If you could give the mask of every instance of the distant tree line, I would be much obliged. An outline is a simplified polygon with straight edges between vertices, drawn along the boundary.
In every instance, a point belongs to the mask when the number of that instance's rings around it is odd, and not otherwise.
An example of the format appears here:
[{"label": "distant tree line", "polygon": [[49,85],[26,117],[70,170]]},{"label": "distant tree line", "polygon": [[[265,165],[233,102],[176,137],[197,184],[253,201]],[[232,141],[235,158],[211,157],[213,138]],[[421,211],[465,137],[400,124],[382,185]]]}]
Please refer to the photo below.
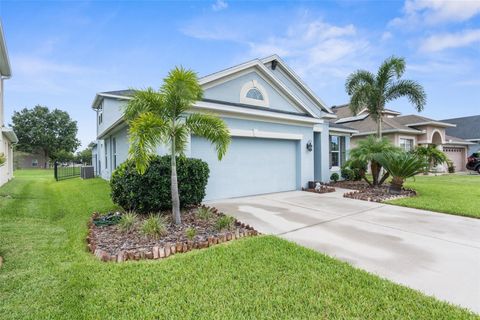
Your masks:
[{"label": "distant tree line", "polygon": [[[91,161],[92,143],[85,149],[74,154],[80,143],[76,136],[78,131],[77,122],[71,119],[67,112],[57,109],[49,110],[48,107],[38,105],[31,109],[25,108],[19,111],[15,111],[12,117],[12,126],[19,140],[16,146],[16,150],[28,153],[42,153],[48,160],[63,162],[73,161],[85,163]],[[42,166],[47,167],[48,165],[47,160]]]}]

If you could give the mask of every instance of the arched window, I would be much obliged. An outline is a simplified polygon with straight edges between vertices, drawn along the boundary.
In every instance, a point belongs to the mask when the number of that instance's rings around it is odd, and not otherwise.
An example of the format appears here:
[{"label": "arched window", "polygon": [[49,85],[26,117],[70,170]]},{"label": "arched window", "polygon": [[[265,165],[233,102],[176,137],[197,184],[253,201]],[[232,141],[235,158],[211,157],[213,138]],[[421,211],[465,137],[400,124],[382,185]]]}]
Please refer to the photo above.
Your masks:
[{"label": "arched window", "polygon": [[269,104],[269,100],[266,91],[262,85],[256,80],[251,80],[243,85],[240,94],[240,102],[246,104],[267,107]]},{"label": "arched window", "polygon": [[256,88],[252,88],[247,92],[246,97],[249,98],[259,100],[264,100],[262,93]]}]

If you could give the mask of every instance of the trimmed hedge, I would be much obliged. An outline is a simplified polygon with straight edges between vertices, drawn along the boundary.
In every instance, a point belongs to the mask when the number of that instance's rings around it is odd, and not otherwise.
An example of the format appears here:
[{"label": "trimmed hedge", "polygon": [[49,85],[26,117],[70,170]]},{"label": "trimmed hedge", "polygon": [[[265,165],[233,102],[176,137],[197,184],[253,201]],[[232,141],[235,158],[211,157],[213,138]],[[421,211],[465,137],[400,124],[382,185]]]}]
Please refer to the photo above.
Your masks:
[{"label": "trimmed hedge", "polygon": [[[156,156],[151,162],[144,175],[140,175],[136,170],[133,160],[128,160],[120,165],[114,172],[110,181],[112,201],[126,210],[133,210],[139,213],[157,212],[163,210],[167,210],[171,209],[171,177],[170,156]],[[206,188],[209,176],[209,171],[208,164],[200,159],[196,159],[183,157],[177,157],[177,174],[180,202],[181,208],[189,206],[200,204],[205,196]]]}]

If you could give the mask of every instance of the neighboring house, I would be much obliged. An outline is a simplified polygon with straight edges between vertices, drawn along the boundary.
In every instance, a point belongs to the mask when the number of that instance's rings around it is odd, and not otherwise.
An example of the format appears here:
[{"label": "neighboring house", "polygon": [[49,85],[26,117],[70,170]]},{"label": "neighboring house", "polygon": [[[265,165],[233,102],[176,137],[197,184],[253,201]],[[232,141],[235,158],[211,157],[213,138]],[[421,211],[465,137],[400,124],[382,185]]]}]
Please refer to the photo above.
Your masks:
[{"label": "neighboring house", "polygon": [[[346,151],[349,147],[350,137],[357,130],[338,125],[329,125],[328,120],[336,117],[326,104],[276,55],[261,59],[255,59],[201,78],[200,82],[204,90],[204,99],[195,103],[194,112],[212,112],[221,116],[230,128],[232,142],[222,162],[217,160],[215,151],[207,140],[195,136],[191,136],[186,153],[187,156],[202,159],[209,164],[210,173],[206,200],[227,198],[300,189],[307,186],[308,181],[317,180],[328,181],[332,172],[337,171],[346,157]],[[95,164],[97,174],[108,180],[114,169],[127,158],[128,148],[127,125],[122,118],[123,108],[134,92],[130,90],[97,93],[92,106],[97,114],[97,144],[93,151],[92,160]],[[158,154],[167,154],[166,147],[159,147]]]},{"label": "neighboring house", "polygon": [[4,154],[6,158],[6,161],[4,165],[0,167],[0,186],[13,178],[13,171],[14,167],[13,156],[13,144],[18,142],[17,137],[11,128],[5,126],[4,115],[4,80],[11,78],[11,70],[2,26],[0,21],[0,132],[1,130],[0,139],[0,153]]},{"label": "neighboring house", "polygon": [[[410,151],[419,145],[428,145],[433,144],[445,152],[448,157],[453,163],[457,171],[465,171],[466,159],[468,155],[467,151],[472,142],[453,136],[447,135],[446,130],[456,127],[454,123],[439,121],[417,115],[408,115],[402,116],[399,112],[389,109],[385,109],[382,119],[382,135],[390,139],[394,145],[400,147],[406,151]],[[352,146],[355,146],[357,142],[367,136],[375,134],[377,125],[371,117],[366,108],[354,116],[348,105],[336,106],[331,108],[338,118],[331,121],[338,125],[343,125],[349,128],[358,130],[358,132],[353,134],[351,141]],[[446,167],[442,167],[441,170],[446,170]]]},{"label": "neighboring house", "polygon": [[471,155],[472,153],[480,151],[480,114],[475,116],[463,117],[459,118],[447,119],[441,121],[451,123],[456,125],[456,127],[451,127],[446,129],[447,135],[458,137],[463,139],[472,143],[468,149],[468,155]]},{"label": "neighboring house", "polygon": [[43,168],[46,163],[49,167],[49,159],[46,159],[43,151],[37,152],[28,153],[26,152],[16,151],[14,157],[14,165],[15,169],[41,168]]}]

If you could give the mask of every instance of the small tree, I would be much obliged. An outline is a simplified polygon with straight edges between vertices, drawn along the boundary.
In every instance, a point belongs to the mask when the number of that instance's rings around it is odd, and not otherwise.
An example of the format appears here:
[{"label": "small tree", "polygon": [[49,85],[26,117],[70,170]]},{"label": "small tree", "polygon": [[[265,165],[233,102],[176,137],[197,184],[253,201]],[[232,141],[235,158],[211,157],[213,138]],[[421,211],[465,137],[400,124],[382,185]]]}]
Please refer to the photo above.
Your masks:
[{"label": "small tree", "polygon": [[436,145],[430,145],[426,146],[419,146],[412,152],[419,157],[421,157],[425,160],[424,173],[431,172],[433,167],[437,167],[435,166],[446,163],[448,159],[444,152],[438,149],[437,149]]},{"label": "small tree", "polygon": [[400,80],[405,70],[406,64],[404,59],[392,56],[384,61],[378,70],[376,75],[366,70],[359,70],[353,73],[348,77],[345,85],[347,93],[350,97],[350,108],[354,115],[366,107],[369,114],[377,124],[377,137],[382,138],[382,118],[386,103],[406,96],[418,112],[422,111],[426,102],[426,94],[422,86],[418,83],[412,80]]},{"label": "small tree", "polygon": [[228,128],[224,121],[214,114],[192,113],[191,108],[195,102],[202,99],[203,92],[195,72],[176,67],[169,73],[159,91],[155,91],[151,88],[144,90],[137,91],[127,105],[124,114],[129,124],[129,136],[130,142],[129,157],[134,160],[138,172],[142,174],[146,171],[150,161],[156,152],[158,145],[165,143],[170,145],[171,163],[171,180],[172,212],[174,219],[177,224],[181,223],[179,194],[178,189],[176,162],[176,156],[184,152],[190,135],[193,134],[210,140],[215,147],[219,161],[225,155],[231,139]]},{"label": "small tree", "polygon": [[382,165],[375,158],[380,154],[391,152],[397,152],[399,149],[392,144],[387,138],[377,138],[373,136],[370,136],[365,139],[359,141],[357,146],[350,151],[350,159],[353,161],[357,161],[360,163],[370,163],[370,167],[372,175],[372,182],[367,178],[364,171],[361,171],[362,178],[372,187],[378,187],[388,178],[389,174],[387,171],[380,180],[380,176]]},{"label": "small tree", "polygon": [[412,153],[402,152],[388,152],[376,155],[375,160],[382,165],[385,169],[392,177],[392,181],[389,190],[390,193],[394,194],[398,194],[400,193],[404,183],[407,178],[412,177],[422,172],[425,166],[426,162],[423,158]]},{"label": "small tree", "polygon": [[[27,152],[32,152],[40,150],[44,153],[46,162],[48,158],[55,160],[54,155],[62,151],[70,152],[74,152],[80,143],[76,137],[78,129],[76,121],[72,120],[67,112],[56,109],[51,111],[46,107],[38,105],[31,109],[24,108],[20,111],[15,111],[12,117],[13,127],[19,141],[16,146],[16,150]],[[46,168],[47,163],[43,164]]]}]

